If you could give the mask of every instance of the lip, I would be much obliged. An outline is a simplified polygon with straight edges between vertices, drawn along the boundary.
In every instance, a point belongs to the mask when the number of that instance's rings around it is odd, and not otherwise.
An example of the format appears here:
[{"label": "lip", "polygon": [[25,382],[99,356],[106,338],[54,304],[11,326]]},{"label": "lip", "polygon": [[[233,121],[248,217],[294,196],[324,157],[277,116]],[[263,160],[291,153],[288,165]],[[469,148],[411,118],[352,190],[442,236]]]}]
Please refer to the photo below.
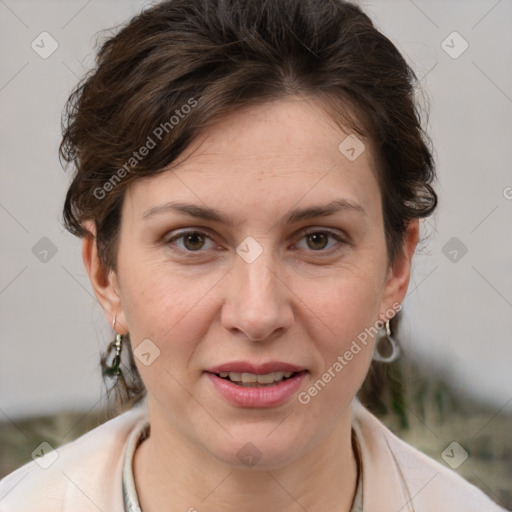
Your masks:
[{"label": "lip", "polygon": [[[215,373],[206,372],[205,374],[215,389],[227,402],[238,407],[249,408],[267,408],[279,406],[285,403],[298,392],[304,380],[309,373],[306,369],[298,372],[293,376],[269,386],[261,387],[243,387],[219,376]],[[263,372],[270,373],[267,369]]]},{"label": "lip", "polygon": [[281,371],[286,372],[300,372],[306,370],[304,367],[292,364],[286,362],[274,361],[258,364],[245,361],[234,361],[232,362],[226,363],[204,370],[209,373],[217,374],[224,372],[248,373],[260,375]]}]

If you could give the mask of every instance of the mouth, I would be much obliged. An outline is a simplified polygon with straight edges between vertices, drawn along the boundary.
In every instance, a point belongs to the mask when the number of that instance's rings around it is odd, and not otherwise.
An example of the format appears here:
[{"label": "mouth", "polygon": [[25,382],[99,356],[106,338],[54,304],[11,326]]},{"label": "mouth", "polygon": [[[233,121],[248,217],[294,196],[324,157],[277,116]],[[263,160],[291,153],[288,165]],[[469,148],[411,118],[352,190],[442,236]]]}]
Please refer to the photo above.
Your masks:
[{"label": "mouth", "polygon": [[297,374],[303,372],[280,371],[263,374],[258,374],[243,372],[245,373],[233,372],[222,372],[215,374],[222,379],[227,380],[238,386],[255,388],[262,387],[269,387],[292,378]]},{"label": "mouth", "polygon": [[210,368],[206,371],[234,384],[243,387],[268,387],[295,377],[299,374],[307,371],[304,367],[284,362],[276,361],[261,364],[257,364],[247,361],[235,361]]},{"label": "mouth", "polygon": [[309,372],[306,368],[288,363],[275,361],[262,364],[256,364],[249,362],[233,362],[210,368],[205,372],[217,393],[234,406],[254,408],[274,407],[285,403],[290,400],[292,396],[298,392]]}]

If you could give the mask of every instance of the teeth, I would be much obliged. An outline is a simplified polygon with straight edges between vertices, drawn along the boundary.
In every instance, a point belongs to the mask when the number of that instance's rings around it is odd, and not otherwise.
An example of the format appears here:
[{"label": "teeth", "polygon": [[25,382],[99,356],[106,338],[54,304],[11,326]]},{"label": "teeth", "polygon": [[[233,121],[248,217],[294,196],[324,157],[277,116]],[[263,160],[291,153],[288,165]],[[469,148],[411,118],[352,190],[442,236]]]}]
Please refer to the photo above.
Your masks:
[{"label": "teeth", "polygon": [[283,372],[274,372],[269,374],[259,375],[257,377],[257,382],[261,384],[269,384],[275,381],[279,381],[282,380],[283,376]]},{"label": "teeth", "polygon": [[227,372],[222,372],[218,375],[222,378],[228,378],[232,381],[237,383],[248,384],[270,384],[281,381],[285,378],[289,378],[294,372],[285,372],[279,371],[261,375],[258,375],[249,373]]}]

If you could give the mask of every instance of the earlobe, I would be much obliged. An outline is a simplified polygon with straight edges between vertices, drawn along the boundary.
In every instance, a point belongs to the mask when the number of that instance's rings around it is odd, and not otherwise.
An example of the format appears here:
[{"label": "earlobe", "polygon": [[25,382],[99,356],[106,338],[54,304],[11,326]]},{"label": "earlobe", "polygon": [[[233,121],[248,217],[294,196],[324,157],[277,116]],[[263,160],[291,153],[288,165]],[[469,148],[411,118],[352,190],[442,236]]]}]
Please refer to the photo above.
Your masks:
[{"label": "earlobe", "polygon": [[82,241],[82,255],[84,264],[97,299],[104,311],[108,323],[112,324],[113,317],[116,316],[116,331],[120,334],[124,334],[128,332],[126,325],[121,299],[119,287],[116,274],[112,270],[106,269],[99,259],[98,254],[94,225],[88,224],[87,228],[91,232],[91,236],[84,237]]}]

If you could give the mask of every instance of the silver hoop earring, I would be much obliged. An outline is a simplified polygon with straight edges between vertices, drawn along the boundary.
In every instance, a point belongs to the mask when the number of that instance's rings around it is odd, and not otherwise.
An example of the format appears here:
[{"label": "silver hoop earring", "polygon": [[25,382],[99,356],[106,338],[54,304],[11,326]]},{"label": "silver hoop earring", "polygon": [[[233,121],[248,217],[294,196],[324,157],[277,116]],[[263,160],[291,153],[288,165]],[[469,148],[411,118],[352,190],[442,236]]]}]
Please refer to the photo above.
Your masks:
[{"label": "silver hoop earring", "polygon": [[[385,334],[378,337],[376,341],[372,358],[375,361],[386,363],[391,363],[398,359],[400,355],[400,348],[398,344],[391,335],[391,332],[389,320],[387,320],[385,326]],[[389,347],[385,350],[382,345],[386,344]]]}]

